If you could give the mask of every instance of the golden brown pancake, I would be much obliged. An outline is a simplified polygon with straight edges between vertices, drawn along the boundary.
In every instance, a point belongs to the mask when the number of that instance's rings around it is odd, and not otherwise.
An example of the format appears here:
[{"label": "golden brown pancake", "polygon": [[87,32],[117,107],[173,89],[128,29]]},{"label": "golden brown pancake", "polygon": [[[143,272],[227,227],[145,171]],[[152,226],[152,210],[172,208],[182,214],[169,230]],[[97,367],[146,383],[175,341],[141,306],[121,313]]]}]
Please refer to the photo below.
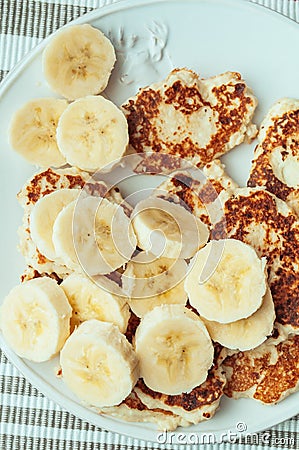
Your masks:
[{"label": "golden brown pancake", "polygon": [[[215,218],[218,214],[219,207],[221,206],[218,200],[218,196],[223,190],[230,191],[238,186],[225,172],[225,166],[219,160],[215,160],[198,170],[192,173],[186,171],[182,172],[174,172],[154,191],[154,195],[165,198],[169,200],[180,204],[186,208],[211,228],[212,222],[216,223]],[[219,212],[222,214],[222,210]]]},{"label": "golden brown pancake", "polygon": [[277,343],[271,338],[256,349],[244,352],[239,352],[231,356],[227,357],[222,366],[228,380],[225,389],[225,394],[230,397],[236,398],[245,397],[249,397],[266,404],[277,403],[293,392],[297,391],[299,387],[299,336],[295,335],[281,342]]},{"label": "golden brown pancake", "polygon": [[228,352],[220,344],[214,344],[215,350],[213,367],[209,370],[207,380],[199,386],[194,388],[191,392],[178,395],[169,395],[156,392],[146,386],[142,379],[138,380],[137,384],[134,389],[138,396],[145,405],[150,408],[159,408],[171,412],[180,416],[186,421],[194,424],[212,418],[219,406],[220,401],[223,394],[226,381],[221,365]]},{"label": "golden brown pancake", "polygon": [[252,246],[257,252],[260,257],[265,256],[267,260],[268,280],[274,302],[277,322],[284,327],[285,332],[299,334],[299,278],[298,274],[299,264],[299,222],[296,215],[284,202],[265,190],[258,188],[237,188],[231,193],[221,191],[219,198],[223,205],[224,216],[214,227],[211,234],[212,239],[234,238],[242,241]]},{"label": "golden brown pancake", "polygon": [[58,262],[50,260],[40,253],[31,237],[30,230],[30,214],[35,203],[44,196],[59,189],[67,188],[70,189],[83,189],[89,195],[104,197],[115,203],[119,204],[123,207],[126,214],[130,215],[132,208],[123,199],[118,188],[110,188],[102,181],[94,181],[89,174],[74,168],[58,169],[50,169],[41,171],[32,176],[25,184],[17,196],[19,202],[24,209],[23,224],[18,231],[20,238],[20,243],[19,248],[22,254],[25,258],[26,264],[30,266],[40,273],[49,274],[56,273],[61,279],[73,271]]},{"label": "golden brown pancake", "polygon": [[[174,69],[164,81],[160,82],[139,90],[136,97],[129,99],[122,107],[127,119],[129,128],[130,144],[138,153],[145,153],[149,155],[148,162],[151,171],[156,170],[171,170],[179,168],[182,158],[196,166],[201,167],[227,152],[245,140],[252,140],[257,134],[256,126],[252,124],[252,118],[257,105],[257,101],[238,72],[229,72],[206,79],[200,79],[196,73],[186,69]],[[143,168],[138,171],[147,170],[144,162]],[[159,157],[151,156],[152,152],[156,153]],[[167,159],[167,155],[174,158]]]},{"label": "golden brown pancake", "polygon": [[248,185],[249,187],[261,186],[265,188],[287,203],[299,216],[299,100],[285,98],[280,100],[273,105],[262,123],[259,135],[259,143],[255,150]]}]

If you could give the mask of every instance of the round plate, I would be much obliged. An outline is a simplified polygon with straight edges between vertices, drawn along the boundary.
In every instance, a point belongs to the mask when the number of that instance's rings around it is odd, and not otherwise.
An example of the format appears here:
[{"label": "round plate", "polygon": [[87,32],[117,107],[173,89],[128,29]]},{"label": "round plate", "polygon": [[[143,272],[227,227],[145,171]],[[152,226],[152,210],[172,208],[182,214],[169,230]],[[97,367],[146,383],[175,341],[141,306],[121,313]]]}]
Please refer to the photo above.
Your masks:
[{"label": "round plate", "polygon": [[[299,60],[294,55],[294,49],[299,47],[299,28],[295,23],[267,10],[247,2],[220,0],[140,0],[113,4],[88,14],[75,22],[80,23],[87,22],[99,28],[112,39],[117,51],[118,60],[106,93],[117,105],[136,92],[139,87],[162,79],[173,67],[189,67],[204,77],[217,74],[228,70],[240,72],[259,100],[259,107],[255,118],[258,123],[272,103],[281,97],[299,97],[298,86]],[[46,39],[14,69],[0,86],[0,123],[2,206],[1,234],[2,242],[1,276],[3,281],[0,286],[2,299],[17,282],[24,268],[24,262],[16,248],[18,242],[17,229],[22,219],[22,211],[16,200],[16,195],[27,178],[34,172],[34,168],[28,164],[11,149],[7,140],[7,132],[12,114],[24,103],[34,97],[55,96],[48,87],[42,74],[41,53],[47,42]],[[82,405],[55,374],[58,366],[58,359],[42,364],[35,364],[19,358],[1,340],[1,344],[8,357],[25,376],[46,395],[74,414],[105,429],[156,442],[158,433],[155,426],[147,423],[129,423],[102,416]],[[237,401],[222,398],[220,411],[211,420],[186,429],[181,429],[176,433],[212,433],[218,441],[223,439],[222,433],[243,431],[252,432],[262,430],[286,419],[299,412],[299,392],[275,406],[266,406],[245,398]],[[255,142],[248,146],[242,145],[223,158],[229,174],[241,185],[245,185]],[[134,191],[134,184],[129,188]]]}]

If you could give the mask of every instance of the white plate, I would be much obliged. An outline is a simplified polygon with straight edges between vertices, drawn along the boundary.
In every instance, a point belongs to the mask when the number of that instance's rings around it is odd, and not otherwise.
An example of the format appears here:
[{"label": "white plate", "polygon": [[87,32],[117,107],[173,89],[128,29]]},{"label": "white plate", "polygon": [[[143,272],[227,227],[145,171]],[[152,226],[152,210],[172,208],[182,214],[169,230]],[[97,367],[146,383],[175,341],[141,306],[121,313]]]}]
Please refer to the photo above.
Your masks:
[{"label": "white plate", "polygon": [[[171,68],[185,66],[207,76],[230,70],[240,71],[261,102],[256,117],[258,122],[272,103],[282,96],[299,97],[299,60],[293,51],[299,48],[299,28],[295,23],[265,9],[243,1],[211,0],[194,1],[190,0],[139,0],[111,5],[89,14],[78,20],[77,23],[89,23],[100,28],[106,33],[110,33],[118,49],[118,62],[107,92],[110,98],[118,104],[135,92],[138,87],[163,78]],[[1,86],[0,97],[0,120],[2,215],[1,222],[2,252],[0,271],[3,280],[0,287],[2,299],[17,282],[24,267],[23,258],[17,253],[17,227],[21,224],[22,212],[14,197],[28,176],[35,170],[12,150],[6,140],[9,121],[14,111],[30,98],[54,95],[47,86],[41,71],[41,54],[46,42],[45,40],[12,71]],[[29,380],[50,398],[74,414],[103,428],[135,437],[155,441],[157,437],[157,429],[149,424],[128,423],[101,416],[82,406],[66,388],[62,381],[55,377],[56,360],[43,364],[33,364],[19,358],[9,350],[1,339],[1,344],[8,357]],[[247,425],[247,433],[262,430],[286,419],[299,412],[299,392],[275,406],[264,406],[254,401],[244,399],[236,401],[223,398],[221,409],[213,419],[179,432],[213,433],[219,439],[228,430],[237,431],[236,426],[240,421]],[[232,152],[224,158],[228,171],[241,185],[245,185],[254,143],[250,146],[242,146]]]}]

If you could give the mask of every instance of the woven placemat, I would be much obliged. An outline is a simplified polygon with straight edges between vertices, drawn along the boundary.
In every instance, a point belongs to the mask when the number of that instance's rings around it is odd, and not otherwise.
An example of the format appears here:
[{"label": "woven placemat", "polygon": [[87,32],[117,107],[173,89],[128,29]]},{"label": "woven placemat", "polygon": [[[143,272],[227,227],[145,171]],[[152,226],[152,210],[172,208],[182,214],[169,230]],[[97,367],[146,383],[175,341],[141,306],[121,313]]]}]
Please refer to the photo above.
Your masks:
[{"label": "woven placemat", "polygon": [[[47,398],[31,385],[7,359],[0,349],[0,450],[88,450],[111,449],[117,450],[170,448],[175,450],[190,449],[195,446],[161,445],[130,438],[98,428],[72,415]],[[50,0],[46,1],[28,0],[0,0],[0,82],[19,60],[45,37],[66,23],[96,8],[113,3],[120,0],[70,0],[60,1]],[[227,443],[213,445],[213,449],[217,450],[282,449],[299,449],[299,415],[251,438],[235,444]],[[299,23],[299,3],[294,0],[253,0],[253,2],[272,9],[294,20]],[[211,449],[211,445],[207,444],[199,447],[204,450]]]}]

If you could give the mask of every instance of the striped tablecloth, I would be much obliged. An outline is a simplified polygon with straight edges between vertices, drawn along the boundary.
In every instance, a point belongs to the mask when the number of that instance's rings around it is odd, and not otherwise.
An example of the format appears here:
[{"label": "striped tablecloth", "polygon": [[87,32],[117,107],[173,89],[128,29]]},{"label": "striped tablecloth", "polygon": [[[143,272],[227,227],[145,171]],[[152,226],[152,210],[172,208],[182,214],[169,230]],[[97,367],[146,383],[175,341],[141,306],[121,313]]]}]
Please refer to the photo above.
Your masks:
[{"label": "striped tablecloth", "polygon": [[[130,438],[100,429],[89,423],[83,421],[62,409],[52,401],[44,396],[28,382],[8,360],[0,349],[0,450],[86,450],[113,449],[117,450],[166,448],[164,446]],[[66,23],[94,9],[120,0],[0,0],[0,82],[19,60],[45,37]],[[262,438],[255,440],[256,444],[250,446],[244,443],[232,444],[218,444],[212,447],[216,450],[241,450],[273,448],[280,449],[299,449],[299,415],[269,430],[269,437],[264,443]],[[253,2],[275,10],[299,23],[299,2],[295,0],[252,0]],[[202,450],[212,446],[203,445]],[[191,446],[179,446],[185,449]],[[173,445],[173,450],[180,447]]]}]

